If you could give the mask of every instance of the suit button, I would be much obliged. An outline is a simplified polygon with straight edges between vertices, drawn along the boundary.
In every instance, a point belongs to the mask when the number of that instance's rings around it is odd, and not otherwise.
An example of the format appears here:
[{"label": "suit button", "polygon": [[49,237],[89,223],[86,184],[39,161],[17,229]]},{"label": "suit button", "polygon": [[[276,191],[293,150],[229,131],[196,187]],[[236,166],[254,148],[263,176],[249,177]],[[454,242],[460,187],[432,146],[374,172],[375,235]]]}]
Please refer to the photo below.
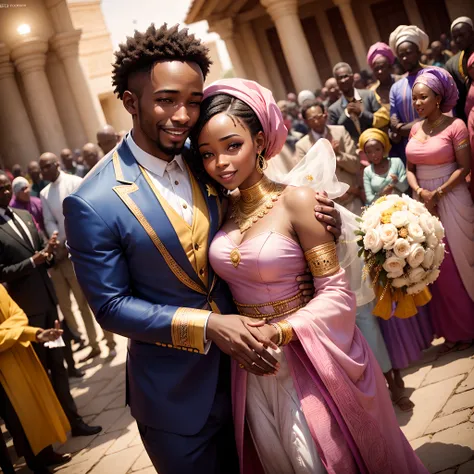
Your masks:
[{"label": "suit button", "polygon": [[175,180],[174,184],[177,185],[179,185],[179,181]]},{"label": "suit button", "polygon": [[199,250],[200,247],[198,243],[195,243],[194,248],[196,251]]}]

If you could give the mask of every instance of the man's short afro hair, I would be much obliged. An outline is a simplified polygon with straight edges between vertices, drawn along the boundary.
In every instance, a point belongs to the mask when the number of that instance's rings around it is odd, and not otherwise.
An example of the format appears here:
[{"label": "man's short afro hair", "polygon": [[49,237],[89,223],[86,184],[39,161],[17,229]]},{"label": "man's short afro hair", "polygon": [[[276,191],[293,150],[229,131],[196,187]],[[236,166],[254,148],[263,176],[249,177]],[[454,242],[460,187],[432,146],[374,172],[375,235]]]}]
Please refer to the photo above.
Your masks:
[{"label": "man's short afro hair", "polygon": [[165,22],[158,30],[152,23],[145,33],[135,31],[134,37],[127,37],[127,41],[119,45],[119,50],[115,52],[115,63],[113,64],[112,83],[119,98],[122,99],[124,93],[128,88],[128,79],[131,73],[142,71],[150,71],[153,65],[160,60],[176,60],[186,62],[194,62],[198,64],[205,80],[212,62],[208,56],[209,51],[207,47],[193,35],[188,33],[188,28],[179,30],[179,24],[169,28]]}]

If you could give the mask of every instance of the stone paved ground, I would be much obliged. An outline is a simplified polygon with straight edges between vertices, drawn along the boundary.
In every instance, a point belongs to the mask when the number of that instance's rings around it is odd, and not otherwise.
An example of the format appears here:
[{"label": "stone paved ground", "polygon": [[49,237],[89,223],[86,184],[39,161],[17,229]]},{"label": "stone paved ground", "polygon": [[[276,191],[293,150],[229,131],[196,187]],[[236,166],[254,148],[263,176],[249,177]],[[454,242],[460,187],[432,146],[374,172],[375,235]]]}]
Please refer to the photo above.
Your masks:
[{"label": "stone paved ground", "polygon": [[[404,371],[404,378],[408,392],[416,406],[412,414],[403,413],[397,410],[397,415],[401,428],[420,457],[431,473],[454,474],[474,474],[474,348],[460,353],[452,353],[437,359],[436,355],[437,347],[431,347],[418,364]],[[61,452],[72,452],[74,457],[71,462],[56,469],[57,474],[151,474],[155,472],[141,442],[136,426],[124,402],[126,339],[120,338],[118,348],[118,357],[109,364],[102,359],[83,365],[87,375],[82,380],[72,379],[72,392],[80,412],[89,423],[102,425],[103,430],[99,435],[90,437],[70,438],[65,445],[57,448]],[[31,472],[19,461],[19,472],[26,474]],[[85,354],[85,350],[76,354],[77,359]]]}]

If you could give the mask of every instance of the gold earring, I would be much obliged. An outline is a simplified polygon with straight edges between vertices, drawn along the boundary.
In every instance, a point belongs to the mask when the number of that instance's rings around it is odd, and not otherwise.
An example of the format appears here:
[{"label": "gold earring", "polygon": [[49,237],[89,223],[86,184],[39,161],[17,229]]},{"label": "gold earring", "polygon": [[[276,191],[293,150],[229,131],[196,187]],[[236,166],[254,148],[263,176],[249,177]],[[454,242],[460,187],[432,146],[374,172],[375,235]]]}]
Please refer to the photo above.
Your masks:
[{"label": "gold earring", "polygon": [[256,163],[256,168],[259,173],[263,175],[264,174],[264,170],[266,169],[268,165],[264,157],[261,153],[258,153]]},{"label": "gold earring", "polygon": [[440,102],[437,102],[437,107],[439,110],[440,106]]}]

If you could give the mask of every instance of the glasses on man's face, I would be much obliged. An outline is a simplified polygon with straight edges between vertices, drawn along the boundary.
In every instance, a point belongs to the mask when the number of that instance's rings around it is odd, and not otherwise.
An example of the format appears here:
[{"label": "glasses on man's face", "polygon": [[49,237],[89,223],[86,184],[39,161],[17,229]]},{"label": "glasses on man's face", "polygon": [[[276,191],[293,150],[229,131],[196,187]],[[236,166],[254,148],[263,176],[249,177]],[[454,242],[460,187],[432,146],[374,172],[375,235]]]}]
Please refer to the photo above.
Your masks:
[{"label": "glasses on man's face", "polygon": [[322,119],[324,115],[324,114],[320,113],[322,114],[313,115],[315,116],[307,117],[308,122],[309,121],[318,121]]},{"label": "glasses on man's face", "polygon": [[337,76],[337,78],[339,81],[348,79],[353,76],[349,74],[344,74],[346,75],[341,75]]}]

